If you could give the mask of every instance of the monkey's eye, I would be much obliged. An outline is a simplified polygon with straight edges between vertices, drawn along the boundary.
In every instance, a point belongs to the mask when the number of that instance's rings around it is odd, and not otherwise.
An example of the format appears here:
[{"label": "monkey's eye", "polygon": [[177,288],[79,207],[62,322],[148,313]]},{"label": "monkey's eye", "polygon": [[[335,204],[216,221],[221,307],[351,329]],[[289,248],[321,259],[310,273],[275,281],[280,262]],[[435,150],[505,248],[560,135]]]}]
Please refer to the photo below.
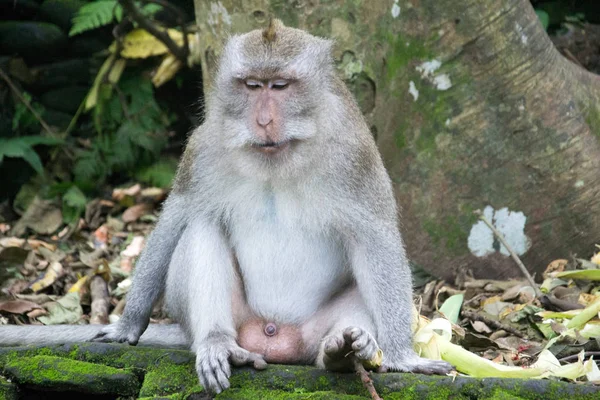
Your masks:
[{"label": "monkey's eye", "polygon": [[261,82],[254,80],[246,80],[245,83],[246,87],[251,90],[257,89],[263,86]]},{"label": "monkey's eye", "polygon": [[289,82],[285,80],[276,80],[270,84],[270,87],[275,90],[282,90],[289,86]]}]

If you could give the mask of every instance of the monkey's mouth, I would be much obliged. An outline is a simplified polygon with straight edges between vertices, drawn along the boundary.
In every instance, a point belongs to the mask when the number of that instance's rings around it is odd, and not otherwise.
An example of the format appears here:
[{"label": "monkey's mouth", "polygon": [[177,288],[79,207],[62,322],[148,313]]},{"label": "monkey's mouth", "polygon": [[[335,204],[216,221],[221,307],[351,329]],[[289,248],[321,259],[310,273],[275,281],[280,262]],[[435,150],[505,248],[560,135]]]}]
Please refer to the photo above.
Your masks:
[{"label": "monkey's mouth", "polygon": [[287,148],[291,144],[292,140],[284,140],[276,142],[252,143],[252,147],[258,150],[263,153],[268,154],[272,154],[280,152]]}]

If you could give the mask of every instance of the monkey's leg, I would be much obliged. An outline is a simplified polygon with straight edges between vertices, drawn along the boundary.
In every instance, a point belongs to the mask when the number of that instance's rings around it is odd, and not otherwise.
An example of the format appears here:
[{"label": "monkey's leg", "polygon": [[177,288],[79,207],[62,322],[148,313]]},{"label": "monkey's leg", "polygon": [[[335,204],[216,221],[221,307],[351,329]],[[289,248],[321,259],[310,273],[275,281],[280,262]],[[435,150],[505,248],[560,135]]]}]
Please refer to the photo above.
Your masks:
[{"label": "monkey's leg", "polygon": [[417,355],[412,346],[411,320],[412,316],[412,281],[408,264],[401,239],[394,222],[375,220],[370,224],[363,224],[362,230],[355,231],[348,245],[353,272],[361,295],[377,329],[377,340],[383,352],[382,370],[431,374],[446,374],[452,370],[452,366],[444,361],[424,359]]},{"label": "monkey's leg", "polygon": [[136,265],[131,289],[127,296],[127,301],[123,316],[119,321],[104,328],[94,339],[95,341],[110,342],[127,342],[132,345],[136,344],[148,325],[153,306],[164,291],[166,278],[170,259],[185,225],[185,215],[184,210],[188,207],[181,207],[184,200],[183,196],[177,193],[172,193],[164,204],[162,213],[154,230],[149,237],[141,256]]},{"label": "monkey's leg", "polygon": [[233,255],[230,247],[220,227],[216,224],[200,218],[188,224],[173,254],[167,279],[166,294],[167,309],[181,324],[192,344],[192,349],[196,354],[196,368],[201,384],[211,392],[218,393],[229,387],[229,378],[231,374],[230,362],[235,365],[252,364],[259,369],[266,365],[261,356],[244,350],[237,344],[232,305],[232,295],[236,279]]}]

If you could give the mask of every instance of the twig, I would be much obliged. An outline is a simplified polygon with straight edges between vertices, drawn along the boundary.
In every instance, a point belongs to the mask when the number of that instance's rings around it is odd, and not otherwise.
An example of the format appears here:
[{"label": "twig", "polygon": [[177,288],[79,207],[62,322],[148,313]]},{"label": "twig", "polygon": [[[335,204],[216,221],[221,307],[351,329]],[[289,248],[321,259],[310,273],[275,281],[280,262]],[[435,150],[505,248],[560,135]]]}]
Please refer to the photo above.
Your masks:
[{"label": "twig", "polygon": [[16,86],[12,81],[8,75],[0,67],[0,75],[3,79],[8,85],[17,97],[26,107],[33,115],[38,121],[45,131],[47,131],[50,135],[54,137],[55,133],[52,128],[48,125],[39,113],[33,108],[28,100],[24,97]]},{"label": "twig", "polygon": [[360,377],[361,381],[365,387],[368,391],[370,395],[373,400],[383,400],[378,394],[374,386],[373,382],[368,373],[362,364],[360,360],[359,360],[353,355],[351,356],[356,374]]},{"label": "twig", "polygon": [[157,4],[168,10],[174,12],[177,24],[180,26],[183,36],[183,47],[189,55],[189,45],[187,33],[188,31],[186,28],[185,21],[186,15],[181,8],[167,1],[163,0],[143,0],[144,3],[152,3]]},{"label": "twig", "polygon": [[500,322],[486,317],[474,311],[467,310],[463,309],[461,312],[461,316],[469,319],[473,321],[478,321],[483,322],[488,325],[495,329],[501,329],[514,335],[520,338],[524,338],[526,336],[518,330],[508,325],[504,324]]},{"label": "twig", "polygon": [[90,291],[92,300],[91,307],[91,313],[90,324],[108,324],[109,320],[108,316],[109,304],[109,295],[107,283],[101,275],[96,275],[92,277],[90,284]]},{"label": "twig", "polygon": [[484,215],[480,210],[476,210],[474,213],[479,216],[479,219],[483,221],[492,231],[499,241],[504,245],[519,268],[534,290],[537,298],[540,298],[544,296],[540,289],[539,289],[531,275],[529,273],[527,269],[518,256],[509,245],[504,237],[492,224]]},{"label": "twig", "polygon": [[141,27],[165,45],[172,54],[176,56],[178,60],[187,65],[187,59],[189,51],[189,48],[179,47],[170,37],[167,32],[161,30],[147,18],[143,15],[134,3],[133,0],[119,0],[119,2],[127,13],[127,15]]},{"label": "twig", "polygon": [[[560,359],[558,361],[562,363],[566,363],[577,360],[579,356],[579,354],[575,354],[573,355],[567,356]],[[588,351],[584,353],[584,359],[589,357],[590,356],[600,356],[600,351]],[[597,359],[595,363],[598,363]]]}]

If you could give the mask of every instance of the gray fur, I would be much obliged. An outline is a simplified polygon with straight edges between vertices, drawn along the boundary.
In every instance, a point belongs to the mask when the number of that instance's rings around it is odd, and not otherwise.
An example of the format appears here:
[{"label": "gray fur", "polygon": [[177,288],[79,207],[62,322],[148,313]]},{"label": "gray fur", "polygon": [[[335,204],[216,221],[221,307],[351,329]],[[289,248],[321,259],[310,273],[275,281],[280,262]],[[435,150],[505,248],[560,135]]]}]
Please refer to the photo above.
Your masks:
[{"label": "gray fur", "polygon": [[[197,356],[196,365],[201,383],[216,393],[228,388],[229,363],[263,365],[262,356],[242,349],[236,341],[237,329],[248,317],[298,326],[302,333],[306,361],[324,367],[335,354],[335,341],[355,341],[359,356],[369,358],[379,346],[384,352],[383,368],[387,370],[446,374],[451,368],[446,362],[420,359],[411,347],[412,281],[398,227],[397,212],[392,186],[375,143],[353,97],[334,71],[330,42],[276,22],[267,33],[256,31],[232,37],[225,49],[214,88],[208,96],[206,122],[195,130],[184,153],[172,192],[135,271],[134,282],[121,321],[102,330],[99,340],[135,343],[147,326],[152,306],[164,290],[169,313],[179,322]],[[281,120],[280,139],[293,141],[294,146],[276,158],[257,153],[251,146],[256,140],[252,99],[240,80],[249,78],[265,80],[283,78],[292,82],[285,93],[289,95],[278,111]],[[346,339],[349,332],[357,332],[355,339]]]}]

